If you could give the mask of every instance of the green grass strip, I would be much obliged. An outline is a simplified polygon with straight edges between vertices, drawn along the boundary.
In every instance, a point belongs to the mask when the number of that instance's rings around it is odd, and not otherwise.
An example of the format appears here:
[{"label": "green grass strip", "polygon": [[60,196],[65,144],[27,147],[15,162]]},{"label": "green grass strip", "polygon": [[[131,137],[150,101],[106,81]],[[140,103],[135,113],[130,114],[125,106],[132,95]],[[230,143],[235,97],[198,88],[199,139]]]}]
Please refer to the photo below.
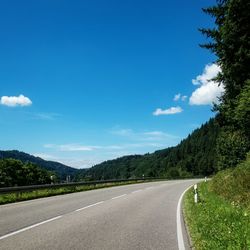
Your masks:
[{"label": "green grass strip", "polygon": [[23,192],[15,193],[0,194],[0,205],[10,203],[40,198],[58,195],[66,194],[70,193],[86,191],[96,189],[111,187],[116,186],[133,184],[145,182],[146,181],[126,181],[128,182],[107,183],[91,185],[85,185],[73,186],[58,188],[51,188],[32,191]]},{"label": "green grass strip", "polygon": [[239,249],[244,250],[250,249],[250,211],[244,207],[236,205],[232,202],[231,203],[227,201],[213,192],[209,191],[210,182],[198,184],[199,203],[195,204],[194,201],[194,196],[193,189],[190,189],[186,194],[184,198],[184,215],[189,230],[193,245],[196,250],[203,250],[207,249],[212,250],[221,250],[219,249],[235,250]]}]

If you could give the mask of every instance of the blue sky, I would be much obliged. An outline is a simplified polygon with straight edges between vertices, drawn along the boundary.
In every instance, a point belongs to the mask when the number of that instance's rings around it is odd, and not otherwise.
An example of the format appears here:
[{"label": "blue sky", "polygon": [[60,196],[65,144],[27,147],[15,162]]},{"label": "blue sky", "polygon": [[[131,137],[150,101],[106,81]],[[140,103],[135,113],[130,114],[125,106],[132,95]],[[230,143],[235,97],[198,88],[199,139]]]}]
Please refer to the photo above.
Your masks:
[{"label": "blue sky", "polygon": [[84,1],[67,0],[13,1],[1,1],[0,16],[0,94],[1,102],[0,106],[1,150],[15,149],[80,168],[88,167],[105,160],[129,154],[141,154],[176,145],[191,132],[214,115],[211,111],[211,104],[223,91],[223,86],[219,87],[212,81],[207,81],[216,75],[220,69],[214,62],[215,58],[207,51],[198,46],[206,40],[197,30],[201,27],[211,27],[214,21],[200,11],[202,7],[213,5],[215,1],[170,1],[166,0],[142,1],[137,0],[115,1],[88,0]]}]

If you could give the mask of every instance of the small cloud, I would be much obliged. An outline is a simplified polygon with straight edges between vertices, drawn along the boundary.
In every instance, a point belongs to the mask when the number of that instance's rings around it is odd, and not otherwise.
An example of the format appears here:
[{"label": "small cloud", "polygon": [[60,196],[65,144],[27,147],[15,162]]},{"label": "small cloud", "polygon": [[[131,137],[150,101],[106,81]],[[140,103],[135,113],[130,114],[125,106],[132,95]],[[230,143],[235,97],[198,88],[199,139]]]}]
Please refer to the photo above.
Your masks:
[{"label": "small cloud", "polygon": [[46,148],[50,148],[65,152],[82,151],[92,151],[99,148],[100,147],[94,146],[86,146],[78,144],[65,144],[61,145],[49,144],[45,144],[44,147]]},{"label": "small cloud", "polygon": [[143,141],[162,141],[179,139],[179,137],[174,135],[169,134],[161,131],[153,131],[149,132],[146,132],[141,135],[143,135],[142,138]]},{"label": "small cloud", "polygon": [[22,106],[29,106],[33,103],[32,102],[29,98],[24,96],[25,95],[20,95],[18,96],[2,96],[1,99],[0,103],[3,105],[11,107]]},{"label": "small cloud", "polygon": [[185,95],[181,97],[181,100],[184,101],[187,99],[187,96]]},{"label": "small cloud", "polygon": [[193,85],[203,85],[207,83],[217,76],[220,71],[221,73],[221,70],[220,66],[214,63],[215,64],[209,64],[205,66],[205,69],[204,69],[202,74],[197,76],[196,78],[192,80]]},{"label": "small cloud", "polygon": [[123,136],[130,136],[134,134],[133,130],[131,129],[119,129],[117,130],[112,130],[111,133],[116,135]]},{"label": "small cloud", "polygon": [[164,115],[170,115],[179,113],[183,112],[183,109],[181,107],[177,106],[178,107],[172,107],[168,109],[166,109],[164,110],[160,108],[156,109],[157,110],[153,112],[154,117],[155,116]]},{"label": "small cloud", "polygon": [[181,93],[179,93],[175,95],[173,99],[175,101],[180,101],[178,100],[184,101],[188,98],[187,97],[186,95],[181,95]]},{"label": "small cloud", "polygon": [[35,113],[37,114],[33,114],[34,119],[43,120],[54,120],[61,115],[54,113]]},{"label": "small cloud", "polygon": [[214,82],[210,82],[209,84],[203,85],[194,91],[191,96],[189,101],[190,105],[210,105],[214,103],[218,103],[218,97],[220,97],[224,91],[224,86],[220,85],[221,86],[217,86]]},{"label": "small cloud", "polygon": [[175,95],[173,100],[176,101],[177,101],[181,98],[181,94],[179,93]]},{"label": "small cloud", "polygon": [[41,153],[34,153],[33,155],[37,157],[41,158],[45,160],[57,160],[57,157],[54,156],[49,154]]},{"label": "small cloud", "polygon": [[222,84],[220,85],[216,82],[213,79],[217,76],[220,71],[221,73],[221,68],[216,64],[212,64],[210,65],[206,65],[202,75],[198,75],[195,79],[191,80],[194,85],[198,85],[201,86],[197,88],[192,94],[189,100],[189,104],[192,105],[210,105],[213,103],[218,103],[218,99],[224,92],[224,87]]},{"label": "small cloud", "polygon": [[160,131],[152,131],[151,132],[147,132],[143,133],[146,135],[155,136],[165,136],[166,134],[164,132]]}]

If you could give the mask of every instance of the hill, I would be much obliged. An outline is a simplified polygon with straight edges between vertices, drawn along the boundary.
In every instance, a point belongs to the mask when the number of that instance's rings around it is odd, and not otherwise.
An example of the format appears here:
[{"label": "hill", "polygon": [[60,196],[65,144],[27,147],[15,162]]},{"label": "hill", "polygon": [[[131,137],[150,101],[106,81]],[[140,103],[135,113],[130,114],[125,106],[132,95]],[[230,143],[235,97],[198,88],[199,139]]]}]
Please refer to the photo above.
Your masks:
[{"label": "hill", "polygon": [[219,127],[215,118],[211,119],[199,128],[193,131],[187,138],[183,140],[176,146],[154,152],[154,153],[142,155],[134,155],[126,156],[113,160],[106,161],[91,168],[83,172],[80,170],[77,176],[78,180],[88,179],[92,180],[128,178],[155,177],[166,177],[170,178],[187,177],[203,175],[204,176],[211,175],[217,171],[217,167],[216,151],[215,147],[217,138],[219,134]]},{"label": "hill", "polygon": [[30,185],[49,184],[56,179],[51,179],[51,175],[53,175],[53,173],[49,171],[39,167],[38,166],[34,164],[29,162],[23,163],[22,161],[14,159],[0,159],[0,187],[24,186]]},{"label": "hill", "polygon": [[10,150],[12,151],[0,151],[0,159],[3,159],[10,158],[22,161],[24,163],[29,162],[37,165],[42,168],[46,169],[46,170],[54,172],[61,180],[65,180],[67,175],[75,176],[75,175],[78,170],[60,163],[52,161],[48,161],[41,159],[43,158],[33,156],[29,154],[15,150]]}]

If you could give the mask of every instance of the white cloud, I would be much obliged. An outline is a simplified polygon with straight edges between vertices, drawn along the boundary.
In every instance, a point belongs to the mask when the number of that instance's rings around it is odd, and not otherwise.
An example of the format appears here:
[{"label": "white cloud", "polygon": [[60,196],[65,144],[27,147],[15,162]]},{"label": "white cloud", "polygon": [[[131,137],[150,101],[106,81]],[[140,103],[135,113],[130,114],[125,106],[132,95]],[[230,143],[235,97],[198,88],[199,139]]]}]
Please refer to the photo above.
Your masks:
[{"label": "white cloud", "polygon": [[156,137],[161,136],[165,136],[166,134],[164,132],[160,131],[152,131],[150,132],[146,132],[144,133],[145,135],[156,136]]},{"label": "white cloud", "polygon": [[54,120],[58,117],[60,117],[60,115],[56,113],[35,113],[37,114],[33,114],[33,118],[35,119],[42,120]]},{"label": "white cloud", "polygon": [[197,76],[196,78],[192,80],[192,83],[195,85],[203,85],[207,83],[212,79],[216,77],[219,72],[221,71],[220,66],[214,63],[215,64],[209,64],[205,66],[205,69],[204,69],[202,74]]},{"label": "white cloud", "polygon": [[173,135],[160,131],[152,131],[150,132],[146,132],[142,134],[143,136],[141,140],[144,141],[161,141],[181,139],[177,136]]},{"label": "white cloud", "polygon": [[3,105],[11,107],[22,106],[28,106],[32,104],[32,102],[29,98],[24,96],[25,95],[20,95],[18,96],[2,96],[1,99],[0,103]]},{"label": "white cloud", "polygon": [[99,148],[98,146],[88,146],[77,144],[65,144],[61,145],[49,144],[45,144],[44,147],[46,148],[50,148],[65,152],[82,151],[92,151]]},{"label": "white cloud", "polygon": [[[114,130],[110,131],[112,134],[120,136],[125,137],[128,139],[135,141],[157,141],[164,140],[181,139],[177,136],[166,133],[162,131],[140,131],[140,132],[132,130],[133,129],[120,129],[118,130]],[[121,146],[112,145],[114,146],[108,146],[109,148],[113,147],[114,149]]]},{"label": "white cloud", "polygon": [[221,86],[215,85],[217,84],[212,81],[205,85],[203,85],[194,91],[191,96],[189,101],[190,105],[210,105],[213,103],[218,103],[218,97],[220,97],[224,91],[224,86],[220,85]]},{"label": "white cloud", "polygon": [[178,106],[176,107],[172,107],[168,109],[163,110],[163,109],[160,108],[156,109],[157,110],[153,112],[154,117],[155,116],[164,115],[170,115],[180,113],[184,110],[180,107]]},{"label": "white cloud", "polygon": [[221,70],[219,66],[216,64],[209,64],[211,65],[206,65],[204,70],[202,74],[197,76],[196,79],[193,79],[192,82],[194,85],[199,85],[199,86],[192,94],[189,100],[189,104],[192,105],[210,105],[213,103],[218,103],[218,97],[219,97],[223,94],[224,90],[224,87],[221,83],[220,87],[214,80],[211,80],[216,77]]},{"label": "white cloud", "polygon": [[129,136],[134,134],[133,130],[131,129],[118,129],[116,130],[112,130],[111,133],[116,135],[123,136]]},{"label": "white cloud", "polygon": [[179,93],[175,95],[173,99],[173,101],[180,101],[178,100],[184,101],[188,98],[187,97],[186,95],[181,95],[181,93]]},{"label": "white cloud", "polygon": [[54,156],[49,154],[43,153],[33,153],[34,156],[37,157],[47,160],[52,160],[50,161],[57,160],[57,157]]},{"label": "white cloud", "polygon": [[176,101],[177,101],[181,98],[181,94],[179,93],[175,95],[173,100]]},{"label": "white cloud", "polygon": [[181,100],[184,101],[187,99],[187,96],[185,95],[181,97]]}]

